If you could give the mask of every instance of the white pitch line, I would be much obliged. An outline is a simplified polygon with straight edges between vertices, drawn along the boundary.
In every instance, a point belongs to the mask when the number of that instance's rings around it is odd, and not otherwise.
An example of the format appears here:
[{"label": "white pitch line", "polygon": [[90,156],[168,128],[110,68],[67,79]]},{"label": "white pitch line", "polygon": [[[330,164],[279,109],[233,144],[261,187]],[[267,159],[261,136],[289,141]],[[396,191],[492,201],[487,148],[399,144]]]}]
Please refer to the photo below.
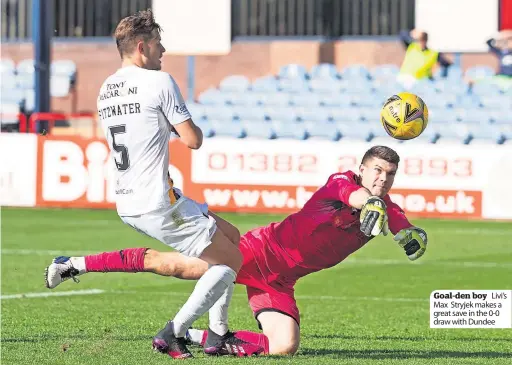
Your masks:
[{"label": "white pitch line", "polygon": [[1,252],[2,255],[36,255],[43,256],[47,255],[56,256],[81,256],[97,254],[100,252],[98,251],[84,251],[52,250],[42,250],[20,249],[2,249]]},{"label": "white pitch line", "polygon": [[106,293],[106,290],[96,289],[90,289],[88,290],[77,290],[57,292],[49,292],[29,293],[2,295],[1,294],[0,299],[4,300],[9,299],[19,299],[32,298],[53,297],[66,296],[85,295],[89,295]]}]

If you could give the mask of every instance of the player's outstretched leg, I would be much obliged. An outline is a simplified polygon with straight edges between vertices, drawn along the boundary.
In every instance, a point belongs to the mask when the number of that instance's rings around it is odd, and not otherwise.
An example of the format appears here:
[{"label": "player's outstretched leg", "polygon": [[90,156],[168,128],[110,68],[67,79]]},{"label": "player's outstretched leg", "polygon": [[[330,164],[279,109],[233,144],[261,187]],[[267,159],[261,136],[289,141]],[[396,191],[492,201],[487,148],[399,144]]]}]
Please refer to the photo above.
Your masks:
[{"label": "player's outstretched leg", "polygon": [[[82,275],[88,272],[140,272],[145,271],[145,259],[147,248],[131,248],[112,252],[106,252],[95,255],[90,255],[82,257],[72,257],[60,256],[55,258],[52,262],[45,270],[45,284],[47,288],[52,289],[61,283],[72,278],[76,282],[78,282],[77,276]],[[177,257],[165,258],[170,262],[180,262],[179,258]]]}]

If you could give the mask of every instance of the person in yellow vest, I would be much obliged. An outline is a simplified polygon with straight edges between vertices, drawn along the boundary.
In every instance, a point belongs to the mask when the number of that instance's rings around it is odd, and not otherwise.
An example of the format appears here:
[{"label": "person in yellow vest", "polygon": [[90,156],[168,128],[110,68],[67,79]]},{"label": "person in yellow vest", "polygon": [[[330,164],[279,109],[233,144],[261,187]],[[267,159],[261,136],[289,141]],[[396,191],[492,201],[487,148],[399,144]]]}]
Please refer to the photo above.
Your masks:
[{"label": "person in yellow vest", "polygon": [[418,80],[433,79],[433,69],[436,65],[438,63],[445,69],[453,64],[440,53],[429,48],[428,47],[428,34],[425,32],[418,29],[413,29],[411,32],[403,31],[400,33],[400,37],[406,48],[406,53],[400,71],[398,79],[400,82],[411,85]]}]

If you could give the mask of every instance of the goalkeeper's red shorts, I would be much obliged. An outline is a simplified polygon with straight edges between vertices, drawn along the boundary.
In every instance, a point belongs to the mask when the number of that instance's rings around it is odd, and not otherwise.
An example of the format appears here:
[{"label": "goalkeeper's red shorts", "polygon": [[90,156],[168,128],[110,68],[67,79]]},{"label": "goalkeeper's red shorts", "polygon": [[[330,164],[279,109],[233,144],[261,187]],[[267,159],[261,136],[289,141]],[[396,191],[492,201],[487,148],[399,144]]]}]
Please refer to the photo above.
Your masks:
[{"label": "goalkeeper's red shorts", "polygon": [[264,269],[258,265],[258,260],[255,256],[251,246],[259,246],[257,245],[251,245],[251,241],[254,237],[249,238],[243,235],[240,242],[240,249],[243,256],[243,264],[237,276],[236,282],[246,286],[249,303],[249,305],[253,312],[256,319],[259,314],[268,311],[277,312],[292,317],[300,326],[300,316],[294,295],[294,289],[293,285],[285,285],[274,281],[270,283],[267,276],[265,278]]}]

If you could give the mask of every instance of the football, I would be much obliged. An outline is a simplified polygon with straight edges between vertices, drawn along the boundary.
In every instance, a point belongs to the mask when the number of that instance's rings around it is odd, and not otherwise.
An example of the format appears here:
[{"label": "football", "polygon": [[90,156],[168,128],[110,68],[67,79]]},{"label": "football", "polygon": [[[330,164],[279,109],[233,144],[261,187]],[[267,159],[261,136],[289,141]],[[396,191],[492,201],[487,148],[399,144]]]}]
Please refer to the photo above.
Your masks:
[{"label": "football", "polygon": [[428,122],[428,108],[422,99],[418,96],[414,94],[406,92],[402,92],[389,97],[381,109],[380,117],[382,125],[387,133],[392,137],[399,140],[409,140],[417,137],[426,129]]}]

